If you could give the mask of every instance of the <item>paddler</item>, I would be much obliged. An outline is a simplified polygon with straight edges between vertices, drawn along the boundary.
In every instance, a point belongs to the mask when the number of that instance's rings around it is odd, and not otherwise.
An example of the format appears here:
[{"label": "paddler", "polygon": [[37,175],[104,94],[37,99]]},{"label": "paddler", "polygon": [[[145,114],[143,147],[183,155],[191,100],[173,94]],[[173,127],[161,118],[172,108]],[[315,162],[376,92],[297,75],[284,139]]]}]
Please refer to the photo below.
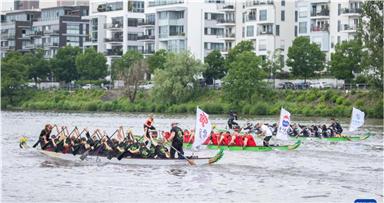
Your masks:
[{"label": "paddler", "polygon": [[153,125],[154,121],[153,114],[150,114],[148,118],[146,120],[144,124],[144,128],[145,136],[147,139],[150,139],[150,132],[148,131],[152,130],[156,130],[156,129]]},{"label": "paddler", "polygon": [[50,141],[50,135],[52,131],[53,127],[51,124],[46,124],[44,128],[41,132],[39,137],[41,149],[42,148]]},{"label": "paddler", "polygon": [[343,129],[340,124],[340,123],[335,120],[335,118],[331,118],[331,121],[332,123],[330,127],[332,128],[336,135],[337,136],[341,136],[342,131],[343,133]]},{"label": "paddler", "polygon": [[263,124],[259,123],[257,123],[256,126],[255,126],[258,131],[258,134],[262,136],[263,137],[264,137],[263,141],[263,145],[268,147],[269,145],[270,147],[269,142],[272,137],[272,133],[269,127]]},{"label": "paddler", "polygon": [[178,152],[178,157],[179,159],[183,159],[184,154],[183,147],[183,130],[177,126],[179,124],[175,122],[174,121],[171,125],[172,128],[171,128],[170,132],[171,134],[168,140],[172,141],[172,146],[170,150],[170,158],[175,158],[176,149]]}]

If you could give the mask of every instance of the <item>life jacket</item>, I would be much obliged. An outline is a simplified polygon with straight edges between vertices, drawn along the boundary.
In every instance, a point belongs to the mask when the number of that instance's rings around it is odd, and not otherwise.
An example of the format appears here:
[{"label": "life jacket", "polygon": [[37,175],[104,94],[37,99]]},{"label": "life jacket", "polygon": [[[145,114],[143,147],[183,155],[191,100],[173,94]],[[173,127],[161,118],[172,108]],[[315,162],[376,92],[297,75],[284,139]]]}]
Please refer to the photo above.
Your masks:
[{"label": "life jacket", "polygon": [[145,123],[146,126],[151,127],[153,122],[152,122],[150,118],[148,118]]},{"label": "life jacket", "polygon": [[211,137],[212,144],[214,145],[218,145],[218,141],[220,134],[218,133],[213,133]]},{"label": "life jacket", "polygon": [[164,136],[168,141],[169,139],[170,138],[171,134],[170,132],[166,132],[165,131]]},{"label": "life jacket", "polygon": [[189,141],[191,137],[191,135],[189,131],[188,130],[184,130],[183,142],[185,143],[189,143]]},{"label": "life jacket", "polygon": [[[218,144],[216,145],[228,145],[229,143],[229,139],[231,138],[231,134],[229,133],[224,133],[220,135],[219,135],[217,139],[219,140],[217,140]],[[220,141],[221,139],[221,143]]]}]

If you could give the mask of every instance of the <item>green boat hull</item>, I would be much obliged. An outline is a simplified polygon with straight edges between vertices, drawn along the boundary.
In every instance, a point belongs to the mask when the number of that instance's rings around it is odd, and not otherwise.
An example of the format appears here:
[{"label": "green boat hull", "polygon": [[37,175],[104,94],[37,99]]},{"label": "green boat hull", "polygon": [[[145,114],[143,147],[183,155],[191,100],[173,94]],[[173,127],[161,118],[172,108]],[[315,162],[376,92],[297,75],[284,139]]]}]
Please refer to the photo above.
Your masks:
[{"label": "green boat hull", "polygon": [[[284,151],[293,150],[298,148],[301,144],[301,140],[297,140],[295,144],[291,145],[275,146],[266,147],[264,146],[244,147],[238,146],[223,146],[211,145],[207,145],[207,149],[215,150],[222,149],[220,150],[239,151],[251,151],[262,152],[275,150]],[[184,143],[183,147],[186,148],[191,148],[192,144],[188,143]]]},{"label": "green boat hull", "polygon": [[366,140],[372,134],[368,133],[365,135],[360,137],[358,136],[354,136],[348,137],[350,136],[336,137],[321,138],[317,137],[294,137],[293,140],[299,140],[303,141],[309,139],[325,140],[328,141],[332,142],[347,141],[357,141]]}]

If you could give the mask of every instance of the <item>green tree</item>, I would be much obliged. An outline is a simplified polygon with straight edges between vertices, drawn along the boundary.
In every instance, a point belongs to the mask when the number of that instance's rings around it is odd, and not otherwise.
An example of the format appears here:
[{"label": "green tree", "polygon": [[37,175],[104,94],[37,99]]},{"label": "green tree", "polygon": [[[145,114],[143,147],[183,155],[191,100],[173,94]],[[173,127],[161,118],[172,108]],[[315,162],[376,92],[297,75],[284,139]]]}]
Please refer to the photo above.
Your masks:
[{"label": "green tree", "polygon": [[227,65],[228,65],[235,60],[236,56],[242,53],[242,52],[249,51],[253,51],[254,49],[253,42],[249,40],[244,40],[239,43],[233,48],[229,50],[228,55],[226,59],[226,61]]},{"label": "green tree", "polygon": [[266,67],[265,71],[269,73],[269,75],[271,78],[275,78],[276,74],[281,72],[284,66],[283,56],[280,49],[277,49],[272,53],[271,58],[271,59],[266,61],[265,63],[265,67]]},{"label": "green tree", "polygon": [[267,75],[263,69],[263,62],[261,58],[255,55],[255,53],[250,51],[246,51],[236,56],[235,60],[231,64],[230,62],[228,72],[224,80],[224,91],[226,99],[233,102],[237,103],[242,100],[249,100],[254,93],[262,86],[262,80]]},{"label": "green tree", "polygon": [[203,75],[206,80],[207,84],[212,84],[215,79],[220,79],[224,77],[226,73],[226,69],[224,63],[224,58],[218,50],[214,50],[205,57],[205,63],[207,66],[207,68]]},{"label": "green tree", "polygon": [[127,70],[128,69],[133,66],[133,64],[143,59],[143,55],[137,51],[133,50],[129,50],[120,58],[115,61],[114,62],[112,65],[112,77],[116,79],[119,75],[123,75]]},{"label": "green tree", "polygon": [[106,77],[108,72],[107,69],[107,62],[106,58],[102,53],[98,53],[95,49],[91,48],[84,50],[84,53],[81,53],[76,56],[76,60],[75,60],[77,71],[79,75],[80,79],[87,80],[97,80]]},{"label": "green tree", "polygon": [[41,80],[45,80],[47,79],[51,72],[49,61],[44,58],[44,52],[42,49],[38,49],[37,51],[31,52],[26,53],[22,58],[23,63],[26,65],[28,72],[28,77],[33,79],[35,83],[39,83],[39,79]]},{"label": "green tree", "polygon": [[353,73],[359,73],[361,70],[362,44],[357,40],[351,40],[349,41],[345,41],[340,44],[336,44],[335,52],[331,54],[330,68],[330,72],[338,79],[343,79],[349,82],[354,78]]},{"label": "green tree", "polygon": [[164,66],[166,62],[167,52],[166,50],[162,49],[161,49],[157,51],[152,55],[147,58],[147,62],[149,67],[150,73],[155,73],[153,72],[157,69],[164,69]]},{"label": "green tree", "polygon": [[13,96],[17,95],[17,90],[21,88],[21,86],[27,82],[28,76],[28,68],[23,62],[23,56],[21,53],[17,52],[10,52],[2,59],[1,70],[1,94],[3,97],[5,96],[9,98],[11,103],[13,102]]},{"label": "green tree", "polygon": [[56,81],[64,81],[68,83],[69,82],[73,80],[79,79],[78,75],[75,60],[76,60],[76,56],[81,53],[81,49],[79,47],[65,46],[67,47],[60,48],[54,58],[51,59],[52,70],[54,74],[53,78],[54,77]]},{"label": "green tree", "polygon": [[366,74],[370,80],[370,84],[375,87],[382,90],[383,88],[383,29],[383,1],[365,1],[362,6],[362,19],[358,34],[359,37],[362,41],[365,50],[362,59],[362,65],[364,68]]},{"label": "green tree", "polygon": [[201,62],[197,60],[188,52],[185,52],[177,54],[171,53],[168,54],[164,69],[156,69],[155,74],[154,87],[152,91],[153,95],[160,101],[167,104],[173,104],[187,101],[191,99],[198,93],[199,87],[197,76],[203,72],[205,67]]},{"label": "green tree", "polygon": [[310,76],[314,76],[316,71],[321,71],[324,69],[325,61],[325,53],[322,52],[317,44],[310,42],[309,38],[305,37],[297,37],[293,42],[292,46],[288,50],[288,54],[287,65],[291,67],[292,74],[299,76],[303,76],[305,79]]},{"label": "green tree", "polygon": [[117,78],[124,81],[124,94],[129,98],[130,102],[134,102],[136,98],[137,93],[139,89],[140,85],[143,85],[145,81],[145,76],[148,72],[149,70],[147,62],[143,59],[140,59],[132,64],[131,67],[127,68],[120,72]]}]

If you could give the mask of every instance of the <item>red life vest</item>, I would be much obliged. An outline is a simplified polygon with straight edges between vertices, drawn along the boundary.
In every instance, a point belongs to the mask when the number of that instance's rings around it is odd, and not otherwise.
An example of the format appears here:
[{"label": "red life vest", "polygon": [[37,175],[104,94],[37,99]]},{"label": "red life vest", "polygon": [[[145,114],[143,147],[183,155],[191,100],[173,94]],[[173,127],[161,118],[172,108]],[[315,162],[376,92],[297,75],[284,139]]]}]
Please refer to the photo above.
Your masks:
[{"label": "red life vest", "polygon": [[191,143],[189,141],[191,136],[188,130],[184,130],[183,142],[186,143]]},{"label": "red life vest", "polygon": [[168,141],[171,135],[171,133],[169,132],[164,132],[164,139],[165,137]]},{"label": "red life vest", "polygon": [[245,137],[248,138],[246,145],[247,146],[251,146],[249,147],[256,146],[256,143],[253,137],[254,136],[247,134],[249,135],[244,135],[244,139]]}]

